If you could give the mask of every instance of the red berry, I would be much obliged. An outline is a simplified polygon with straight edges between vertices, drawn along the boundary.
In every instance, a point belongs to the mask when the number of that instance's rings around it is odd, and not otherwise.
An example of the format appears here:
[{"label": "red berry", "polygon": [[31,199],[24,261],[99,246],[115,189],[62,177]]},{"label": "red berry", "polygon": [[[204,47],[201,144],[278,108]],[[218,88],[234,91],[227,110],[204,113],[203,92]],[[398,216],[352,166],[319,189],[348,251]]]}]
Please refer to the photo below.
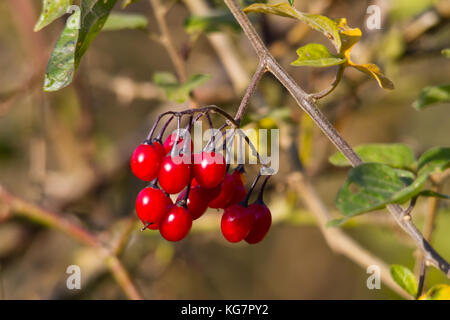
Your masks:
[{"label": "red berry", "polygon": [[194,187],[199,185],[196,179],[194,178],[196,177],[192,178],[191,183],[191,187]]},{"label": "red berry", "polygon": [[191,228],[192,224],[192,218],[188,211],[184,208],[174,204],[160,222],[160,233],[166,240],[171,241],[178,241],[184,238],[189,232]]},{"label": "red berry", "polygon": [[194,154],[194,160],[193,171],[195,178],[200,185],[204,188],[210,189],[215,187],[219,185],[224,179],[226,172],[226,166],[225,159],[220,153],[210,152],[203,152],[199,154]]},{"label": "red berry", "polygon": [[171,194],[179,193],[182,189],[186,187],[190,180],[191,176],[191,165],[183,162],[181,157],[172,158],[169,154],[163,158],[158,176],[158,180],[161,187],[164,190],[168,193]]},{"label": "red berry", "polygon": [[150,181],[156,178],[161,164],[162,158],[160,151],[158,151],[158,147],[152,144],[142,144],[137,147],[133,153],[131,160],[131,168],[136,177],[142,180],[146,181]]},{"label": "red berry", "polygon": [[[208,198],[204,189],[199,186],[191,186],[189,194],[187,201],[187,208],[192,217],[193,221],[197,219],[204,214],[208,206]],[[186,193],[186,189],[178,196],[177,201],[184,199]]]},{"label": "red berry", "polygon": [[[170,153],[175,142],[177,135],[176,131],[166,138],[163,145],[165,150],[166,155],[167,154]],[[183,149],[184,145],[184,141],[183,137],[179,137],[178,145],[177,143],[178,148]],[[193,143],[191,139],[191,149],[188,151],[192,152],[191,151],[193,148]]]},{"label": "red berry", "polygon": [[159,223],[161,219],[166,213],[169,206],[173,205],[172,200],[164,194],[162,190],[152,187],[147,187],[140,191],[137,197],[136,202],[136,210],[137,214],[140,219],[144,224],[152,223],[147,227],[154,230],[158,229]]},{"label": "red berry", "polygon": [[249,233],[251,229],[253,224],[254,218],[249,209],[239,204],[238,205],[234,205],[226,209],[225,210],[221,220],[221,227],[222,233],[226,239],[230,242],[238,242],[244,239]]},{"label": "red berry", "polygon": [[235,184],[233,180],[232,175],[228,174],[227,173],[224,180],[219,187],[220,187],[220,193],[214,198],[209,202],[208,206],[212,208],[225,208],[227,205],[231,200],[234,194],[234,192]]},{"label": "red berry", "polygon": [[250,232],[244,240],[250,244],[255,244],[263,240],[269,230],[271,225],[272,219],[271,213],[267,206],[263,203],[256,202],[251,205],[248,208],[253,216],[254,218],[254,222],[252,228]]},{"label": "red berry", "polygon": [[246,197],[247,193],[246,189],[243,183],[241,175],[243,174],[238,171],[234,171],[232,175],[234,183],[235,183],[235,188],[233,196],[231,200],[227,205],[227,207],[236,204],[240,203]]}]

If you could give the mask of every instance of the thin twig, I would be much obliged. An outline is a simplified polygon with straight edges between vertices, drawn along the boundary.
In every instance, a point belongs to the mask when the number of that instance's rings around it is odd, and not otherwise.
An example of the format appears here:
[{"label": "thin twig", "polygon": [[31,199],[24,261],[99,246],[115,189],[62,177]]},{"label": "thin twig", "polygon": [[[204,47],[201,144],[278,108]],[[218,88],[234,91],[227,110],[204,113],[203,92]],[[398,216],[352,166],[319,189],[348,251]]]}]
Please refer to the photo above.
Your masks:
[{"label": "thin twig", "polygon": [[118,285],[122,289],[129,299],[143,299],[135,285],[131,279],[128,273],[118,258],[112,253],[110,249],[103,245],[97,236],[91,233],[76,223],[64,217],[60,214],[48,211],[33,204],[27,202],[12,195],[0,186],[0,204],[6,206],[11,214],[27,217],[30,220],[43,225],[62,232],[68,235],[82,244],[98,250],[100,255],[104,258],[105,263],[114,277]]},{"label": "thin twig", "polygon": [[[251,23],[238,4],[235,0],[224,0],[224,1],[240,25],[253,47],[260,60],[266,62],[266,67],[280,82],[290,93],[297,103],[315,122],[327,137],[348,160],[354,167],[363,163],[361,159],[337,131],[318,108],[315,102],[295,81],[280,65],[270,53],[264,44]],[[406,219],[402,208],[398,205],[388,205],[387,208],[391,213],[395,220],[410,236],[414,240],[416,244],[423,252],[427,263],[434,266],[442,271],[450,278],[450,264],[435,251],[422,235],[415,225],[411,218]]]},{"label": "thin twig", "polygon": [[237,112],[235,116],[236,123],[240,123],[241,119],[245,112],[247,106],[258,85],[259,82],[263,75],[266,71],[266,66],[264,62],[261,62],[258,66],[244,95],[242,99],[239,107]]},{"label": "thin twig", "polygon": [[424,287],[426,272],[426,265],[424,260],[422,258],[419,263],[420,263],[419,281],[417,290],[416,297],[414,298],[418,299],[421,295]]}]

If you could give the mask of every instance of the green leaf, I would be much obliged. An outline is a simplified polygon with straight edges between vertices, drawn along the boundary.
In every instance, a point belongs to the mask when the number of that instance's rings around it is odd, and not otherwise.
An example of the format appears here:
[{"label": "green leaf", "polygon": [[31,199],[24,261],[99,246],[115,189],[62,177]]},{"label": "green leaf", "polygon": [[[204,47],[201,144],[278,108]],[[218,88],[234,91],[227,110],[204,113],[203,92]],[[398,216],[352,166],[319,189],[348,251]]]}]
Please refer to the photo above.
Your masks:
[{"label": "green leaf", "polygon": [[444,57],[449,58],[450,58],[450,48],[445,48],[447,49],[443,49],[441,52]]},{"label": "green leaf", "polygon": [[208,15],[202,16],[192,15],[186,20],[185,25],[185,29],[187,33],[192,34],[202,32],[208,33],[220,31],[222,26],[227,26],[239,31],[239,25],[234,18],[230,12],[225,10],[221,11],[217,10]]},{"label": "green leaf", "polygon": [[433,86],[424,88],[421,92],[418,99],[413,103],[413,107],[419,111],[438,103],[450,103],[450,84],[445,85]]},{"label": "green leaf", "polygon": [[117,0],[83,0],[81,3],[81,13],[79,9],[69,18],[64,29],[53,50],[48,64],[44,82],[44,91],[56,91],[70,84],[82,58],[93,40],[101,30],[112,8],[113,8]]},{"label": "green leaf", "polygon": [[111,13],[108,17],[104,26],[102,30],[105,31],[113,31],[127,29],[146,29],[148,22],[146,16],[139,14],[131,14],[115,13]]},{"label": "green leaf", "polygon": [[291,63],[291,65],[298,66],[326,67],[333,66],[345,63],[347,60],[336,55],[331,54],[325,46],[321,44],[316,44],[308,44],[298,49],[297,48],[298,59]]},{"label": "green leaf", "polygon": [[448,195],[443,194],[430,190],[424,190],[419,193],[418,196],[433,197],[439,198],[441,199],[450,200],[450,196]]},{"label": "green leaf", "polygon": [[122,6],[122,9],[124,9],[128,6],[134,3],[140,1],[138,0],[123,0],[122,4],[121,8]]},{"label": "green leaf", "polygon": [[294,0],[289,0],[289,4],[292,6],[294,4]]},{"label": "green leaf", "polygon": [[401,265],[391,265],[390,270],[390,272],[391,276],[395,282],[409,294],[414,297],[417,293],[417,289],[418,287],[417,282],[413,273],[407,268]]},{"label": "green leaf", "polygon": [[422,174],[428,174],[437,173],[441,172],[450,167],[450,148],[446,147],[436,147],[427,151],[419,158],[417,166],[419,175]]},{"label": "green leaf", "polygon": [[69,8],[72,4],[72,0],[43,0],[42,9],[40,16],[34,28],[35,32],[40,30],[54,21],[63,15],[66,14]]},{"label": "green leaf", "polygon": [[153,77],[153,82],[158,86],[163,89],[168,99],[178,103],[182,103],[188,99],[191,92],[197,87],[201,85],[207,81],[210,77],[209,75],[201,74],[195,74],[190,77],[185,83],[181,84],[177,81],[176,77],[172,74],[167,72],[156,72]]},{"label": "green leaf", "polygon": [[304,13],[297,10],[293,7],[286,3],[272,4],[274,5],[260,3],[256,3],[249,6],[244,9],[245,13],[257,12],[282,16],[292,18],[300,21],[323,34],[332,41],[335,46],[337,51],[339,52],[341,47],[341,40],[337,23],[326,16]]},{"label": "green leaf", "polygon": [[[404,168],[408,169],[412,167],[415,162],[415,158],[413,152],[410,147],[404,144],[363,144],[365,145],[360,145],[354,148],[355,152],[359,155],[364,162],[369,162],[382,163],[397,168]],[[351,165],[341,152],[337,152],[330,157],[329,160],[333,165],[340,166],[349,166]]]},{"label": "green leaf", "polygon": [[425,294],[420,297],[419,300],[450,300],[450,286],[445,284],[440,284],[434,286]]},{"label": "green leaf", "polygon": [[385,164],[373,163],[364,163],[350,170],[348,177],[346,181],[339,191],[336,200],[336,205],[344,215],[346,219],[370,211],[383,208],[388,204],[397,203],[402,203],[417,195],[428,178],[427,174],[421,175],[411,183],[407,184],[408,179],[404,179],[399,176],[396,170]]}]

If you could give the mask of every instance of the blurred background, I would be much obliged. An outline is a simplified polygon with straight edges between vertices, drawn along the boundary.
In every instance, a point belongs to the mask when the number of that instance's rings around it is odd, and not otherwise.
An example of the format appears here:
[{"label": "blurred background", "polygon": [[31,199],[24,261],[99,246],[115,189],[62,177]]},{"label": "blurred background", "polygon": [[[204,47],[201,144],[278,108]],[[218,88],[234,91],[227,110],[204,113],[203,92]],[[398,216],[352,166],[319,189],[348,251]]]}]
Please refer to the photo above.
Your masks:
[{"label": "blurred background", "polygon": [[[158,114],[168,110],[186,109],[191,102],[181,104],[169,101],[161,89],[152,82],[154,73],[163,71],[176,72],[164,47],[151,36],[159,32],[149,1],[141,0],[127,7],[123,12],[144,14],[149,20],[147,30],[101,31],[83,59],[74,81],[69,87],[54,93],[43,93],[42,87],[46,64],[65,22],[66,15],[38,33],[32,31],[41,10],[41,0],[7,0],[0,3],[0,185],[15,196],[55,212],[97,234],[107,246],[123,231],[130,234],[120,255],[121,260],[144,297],[148,299],[400,299],[399,295],[382,283],[382,290],[368,290],[366,270],[347,258],[332,251],[324,239],[314,217],[299,194],[287,184],[294,162],[301,159],[306,175],[333,216],[339,215],[334,203],[335,196],[349,169],[332,167],[327,158],[336,151],[271,75],[265,75],[244,121],[245,127],[280,128],[282,149],[280,172],[270,180],[265,199],[273,214],[273,225],[266,239],[257,245],[228,244],[220,233],[220,214],[211,209],[196,222],[187,238],[175,244],[164,241],[157,232],[141,232],[134,210],[135,197],[145,184],[133,176],[129,168],[129,159],[134,148],[143,140]],[[416,0],[365,1],[357,0],[295,0],[295,7],[301,11],[326,15],[332,18],[347,17],[350,27],[360,27],[364,37],[352,53],[357,63],[376,62],[395,85],[393,92],[380,89],[376,82],[360,72],[347,70],[338,89],[318,104],[351,145],[375,142],[397,142],[409,144],[418,155],[432,146],[449,146],[450,128],[448,106],[441,105],[419,112],[411,107],[423,87],[449,82],[450,61],[441,55],[441,50],[450,47],[450,1]],[[96,250],[84,246],[63,233],[32,222],[27,218],[5,215],[0,225],[0,294],[2,299],[122,299],[126,296],[108,271]],[[202,73],[212,75],[209,81],[194,90],[192,96],[199,105],[216,104],[233,114],[258,61],[248,41],[231,22],[211,34],[186,28],[189,17],[205,14],[199,8],[201,2],[215,12],[226,10],[222,1],[175,1],[167,15],[167,20],[174,42],[184,61],[186,74]],[[328,43],[323,36],[290,19],[264,15],[250,16],[271,51],[307,92],[321,91],[332,82],[336,70],[292,67],[297,48],[311,42]],[[344,229],[355,241],[388,264],[401,264],[415,269],[415,246],[384,210],[358,217]],[[450,260],[450,206],[441,201],[432,245],[446,258]],[[82,272],[82,290],[67,290],[66,267],[79,264]],[[367,6],[380,5],[382,22],[381,30],[367,30]],[[223,35],[230,45],[222,48],[232,52],[240,68],[229,68],[213,37]],[[428,274],[426,287],[436,283],[450,283],[440,272],[431,268]],[[413,215],[418,227],[422,226],[427,201],[419,201]],[[247,168],[249,182],[257,169]],[[114,11],[122,11],[118,2]]]}]

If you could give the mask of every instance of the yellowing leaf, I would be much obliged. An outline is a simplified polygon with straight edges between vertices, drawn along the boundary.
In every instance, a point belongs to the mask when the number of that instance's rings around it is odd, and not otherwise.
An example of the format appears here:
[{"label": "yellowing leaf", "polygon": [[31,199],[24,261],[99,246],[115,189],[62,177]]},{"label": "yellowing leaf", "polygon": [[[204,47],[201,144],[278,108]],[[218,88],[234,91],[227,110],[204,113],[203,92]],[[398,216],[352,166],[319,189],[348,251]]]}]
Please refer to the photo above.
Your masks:
[{"label": "yellowing leaf", "polygon": [[361,64],[363,65],[354,64],[350,61],[349,60],[349,65],[371,76],[376,79],[378,83],[381,88],[393,90],[394,89],[394,85],[391,80],[386,77],[381,71],[377,65],[373,64]]},{"label": "yellowing leaf", "polygon": [[255,3],[245,8],[243,12],[247,13],[256,12],[277,15],[292,18],[300,21],[306,24],[312,28],[322,33],[331,40],[338,51],[340,51],[341,45],[341,41],[338,28],[336,22],[326,16],[304,13],[297,10],[293,7],[286,3],[273,4],[273,5],[261,3]]},{"label": "yellowing leaf", "polygon": [[309,44],[302,47],[297,50],[298,59],[291,63],[291,65],[298,66],[326,67],[342,64],[347,60],[336,55],[331,54],[325,46],[321,44],[316,44],[312,43],[314,44]]},{"label": "yellowing leaf", "polygon": [[355,68],[360,71],[365,73],[374,78],[378,83],[381,88],[388,89],[394,89],[394,86],[390,79],[387,78],[375,64],[365,64],[359,65],[352,62],[350,57],[350,53],[355,44],[359,42],[361,38],[362,34],[361,30],[358,28],[352,28],[348,26],[346,18],[341,18],[338,25],[342,44],[340,52],[347,60],[348,65]]},{"label": "yellowing leaf", "polygon": [[122,9],[124,9],[130,5],[140,0],[123,0],[122,5]]},{"label": "yellowing leaf", "polygon": [[450,300],[450,285],[440,284],[433,287],[426,293],[419,298],[419,300]]}]

